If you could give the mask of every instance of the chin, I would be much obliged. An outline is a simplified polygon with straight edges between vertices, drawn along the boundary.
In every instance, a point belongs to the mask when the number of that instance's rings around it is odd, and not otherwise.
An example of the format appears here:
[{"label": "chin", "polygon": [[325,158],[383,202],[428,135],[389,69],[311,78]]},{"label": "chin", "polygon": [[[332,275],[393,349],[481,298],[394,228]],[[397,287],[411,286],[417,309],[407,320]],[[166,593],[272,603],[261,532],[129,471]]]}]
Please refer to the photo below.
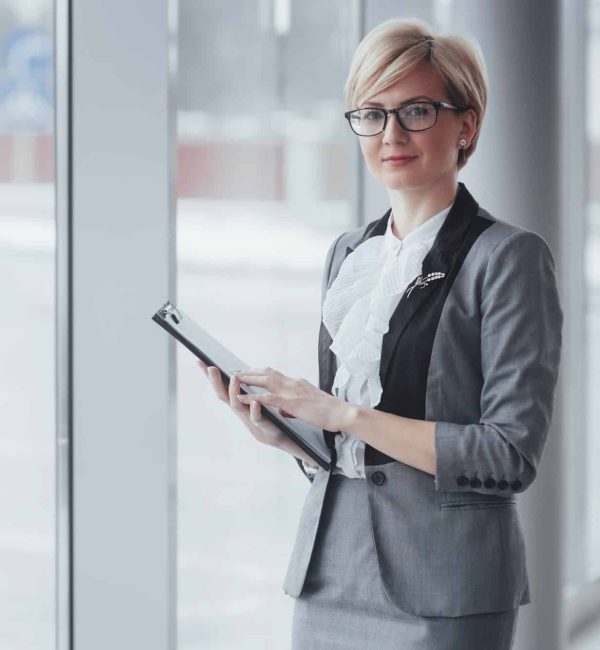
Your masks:
[{"label": "chin", "polygon": [[378,180],[389,189],[413,189],[427,184],[428,180],[422,177],[421,175],[412,173],[396,173],[394,174],[384,174],[380,175]]},{"label": "chin", "polygon": [[431,171],[425,174],[422,170],[414,169],[412,170],[400,168],[393,171],[385,171],[377,176],[377,180],[389,189],[405,190],[422,188],[436,183],[442,175],[441,173],[431,173]]}]

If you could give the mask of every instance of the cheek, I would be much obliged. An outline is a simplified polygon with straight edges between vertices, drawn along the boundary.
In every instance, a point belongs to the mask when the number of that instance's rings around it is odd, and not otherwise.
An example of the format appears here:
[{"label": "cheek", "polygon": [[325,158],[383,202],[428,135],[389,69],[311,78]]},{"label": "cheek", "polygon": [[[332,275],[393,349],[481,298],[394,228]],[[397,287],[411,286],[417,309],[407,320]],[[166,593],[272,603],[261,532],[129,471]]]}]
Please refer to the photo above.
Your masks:
[{"label": "cheek", "polygon": [[371,141],[361,140],[361,149],[364,160],[368,168],[372,170],[377,168],[379,156],[379,146]]},{"label": "cheek", "polygon": [[456,153],[453,147],[453,143],[452,136],[448,133],[440,133],[433,137],[423,139],[421,146],[423,153],[429,158],[435,160],[439,160],[440,162],[449,160],[456,156]]},{"label": "cheek", "polygon": [[438,141],[432,142],[422,148],[422,155],[424,160],[428,166],[434,165],[434,166],[438,165],[445,166],[455,159],[456,154],[448,144],[447,142],[442,142]]}]

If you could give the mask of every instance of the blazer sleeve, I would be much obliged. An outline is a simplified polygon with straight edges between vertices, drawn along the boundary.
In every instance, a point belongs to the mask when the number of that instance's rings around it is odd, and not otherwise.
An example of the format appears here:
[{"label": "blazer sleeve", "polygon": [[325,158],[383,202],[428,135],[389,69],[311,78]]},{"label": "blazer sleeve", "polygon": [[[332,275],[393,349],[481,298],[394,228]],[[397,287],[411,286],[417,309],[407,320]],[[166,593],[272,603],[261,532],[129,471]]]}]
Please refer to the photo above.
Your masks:
[{"label": "blazer sleeve", "polygon": [[[326,254],[322,279],[320,305],[321,303],[321,322],[322,320],[322,308],[329,282],[334,254],[337,244],[343,235],[345,233],[341,233],[330,246]],[[296,461],[301,470],[306,476],[312,482],[318,470],[312,470],[306,467],[301,459],[295,458]]]},{"label": "blazer sleeve", "polygon": [[552,419],[554,395],[561,355],[563,315],[558,292],[555,261],[547,242],[534,231],[520,230],[501,240],[490,256],[482,285],[481,304],[481,363],[482,369],[481,416],[478,423],[466,424],[437,421],[435,427],[436,472],[434,482],[436,491],[468,491],[505,496],[526,490],[535,479]]}]

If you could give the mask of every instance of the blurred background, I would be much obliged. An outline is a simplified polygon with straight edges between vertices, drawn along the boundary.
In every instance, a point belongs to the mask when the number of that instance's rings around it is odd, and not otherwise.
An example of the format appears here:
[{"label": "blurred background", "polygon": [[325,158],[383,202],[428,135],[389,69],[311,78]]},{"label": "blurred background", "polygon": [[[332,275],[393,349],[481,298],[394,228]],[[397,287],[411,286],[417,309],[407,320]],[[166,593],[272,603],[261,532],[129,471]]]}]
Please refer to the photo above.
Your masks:
[{"label": "blurred background", "polygon": [[[172,200],[162,217],[174,240],[168,272],[179,306],[251,365],[272,367],[318,384],[317,353],[320,285],[326,249],[339,233],[378,218],[387,207],[385,193],[366,178],[356,140],[344,119],[343,85],[354,49],[366,31],[391,16],[422,16],[437,30],[449,29],[477,36],[490,67],[490,106],[506,87],[527,89],[533,80],[516,68],[496,75],[494,34],[506,36],[519,3],[483,2],[468,28],[458,18],[470,12],[471,2],[431,0],[403,4],[354,0],[176,0],[149,3],[150,19],[164,16],[164,67],[155,74],[168,93],[166,146],[172,153],[163,180]],[[97,4],[88,17],[81,8],[64,31],[60,21],[70,3],[47,0],[0,0],[0,293],[4,306],[0,332],[0,649],[49,650],[85,638],[85,625],[94,629],[93,608],[80,608],[87,618],[65,623],[63,603],[76,618],[78,575],[97,581],[83,570],[61,588],[59,521],[64,504],[76,507],[77,465],[61,466],[60,351],[64,345],[59,294],[69,289],[62,281],[60,242],[66,240],[58,214],[63,191],[72,198],[69,242],[89,228],[88,213],[78,212],[76,199],[97,177],[58,174],[59,150],[69,138],[72,166],[87,152],[83,130],[109,132],[114,120],[145,120],[143,109],[133,117],[97,82],[96,123],[77,110],[77,83],[93,89],[97,77],[85,73],[97,43],[82,48],[78,67],[76,31],[102,14],[119,20],[120,3]],[[283,594],[282,585],[308,483],[291,456],[258,444],[214,396],[192,355],[181,346],[168,348],[177,361],[172,383],[175,470],[165,491],[175,496],[176,574],[169,596],[177,616],[169,647],[183,650],[289,648],[293,599]],[[533,134],[554,111],[556,137],[577,150],[578,162],[559,153],[552,161],[565,196],[552,240],[567,310],[574,294],[581,309],[571,315],[580,328],[566,331],[576,342],[578,384],[565,381],[554,435],[563,445],[547,467],[562,466],[560,478],[548,477],[554,491],[536,495],[547,511],[530,526],[542,530],[555,515],[562,531],[558,554],[544,556],[560,582],[556,603],[541,612],[559,617],[564,638],[551,647],[587,650],[600,647],[600,442],[598,434],[600,371],[600,102],[600,1],[565,1],[530,10],[539,12],[540,31],[519,46],[534,51],[550,23],[562,66],[553,73],[555,105],[514,102],[521,120]],[[501,175],[474,175],[468,189],[496,216],[517,223],[529,223],[496,209],[495,199],[510,187],[511,159],[500,157]],[[465,170],[497,155],[492,138],[515,138],[491,107],[477,152]],[[130,52],[115,47],[116,55],[143,65],[144,49],[136,47],[144,16],[140,6],[125,3]],[[92,301],[97,285],[112,291],[109,272],[98,267],[75,292],[69,314],[77,320],[77,295]],[[65,38],[73,37],[67,89],[58,85],[56,73]],[[75,396],[72,408],[93,418],[110,409],[110,400],[78,402]],[[127,237],[127,212],[120,215],[123,232],[101,219],[91,235]],[[107,532],[99,528],[80,542],[103,539],[81,553],[82,560],[101,552]],[[70,98],[71,132],[56,112],[60,93]],[[149,229],[136,232],[139,249],[154,250],[157,236]],[[121,72],[106,48],[103,71],[114,78]],[[551,648],[526,641],[537,634],[532,627],[518,643],[529,650]],[[99,476],[120,486],[118,475],[105,465]],[[161,293],[140,311],[147,320],[162,298]],[[88,353],[80,340],[69,352],[73,360]],[[73,526],[68,540],[77,558],[78,528]],[[86,389],[70,374],[73,394]],[[88,455],[83,476],[90,476],[94,455]],[[568,94],[567,111],[558,110],[559,97]],[[530,560],[534,581],[545,572]],[[167,346],[166,337],[153,331],[155,344]],[[129,265],[148,269],[133,253]],[[97,484],[94,504],[100,504],[103,485]],[[102,318],[100,301],[89,318]],[[540,198],[548,188],[536,186],[533,191]],[[68,430],[76,441],[76,417]],[[534,151],[528,160],[540,160],[546,156]],[[152,89],[152,69],[143,85]],[[527,552],[539,537],[532,531]],[[66,499],[63,476],[71,485]],[[505,22],[494,32],[500,13]],[[76,277],[78,260],[69,271]]]}]

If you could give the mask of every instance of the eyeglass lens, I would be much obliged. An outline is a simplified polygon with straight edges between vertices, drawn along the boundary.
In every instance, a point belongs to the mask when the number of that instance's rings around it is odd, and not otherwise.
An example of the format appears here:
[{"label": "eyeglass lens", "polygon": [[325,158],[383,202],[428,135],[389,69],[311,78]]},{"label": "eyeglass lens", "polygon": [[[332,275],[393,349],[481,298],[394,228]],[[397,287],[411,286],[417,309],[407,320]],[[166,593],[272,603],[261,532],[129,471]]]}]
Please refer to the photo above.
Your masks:
[{"label": "eyeglass lens", "polygon": [[[414,103],[404,106],[398,113],[407,130],[423,130],[431,127],[436,121],[436,108],[430,104],[424,103]],[[364,108],[353,112],[350,116],[350,124],[355,133],[362,135],[374,135],[383,131],[385,120],[385,113],[379,109],[373,108]],[[388,117],[393,118],[392,114]]]}]

